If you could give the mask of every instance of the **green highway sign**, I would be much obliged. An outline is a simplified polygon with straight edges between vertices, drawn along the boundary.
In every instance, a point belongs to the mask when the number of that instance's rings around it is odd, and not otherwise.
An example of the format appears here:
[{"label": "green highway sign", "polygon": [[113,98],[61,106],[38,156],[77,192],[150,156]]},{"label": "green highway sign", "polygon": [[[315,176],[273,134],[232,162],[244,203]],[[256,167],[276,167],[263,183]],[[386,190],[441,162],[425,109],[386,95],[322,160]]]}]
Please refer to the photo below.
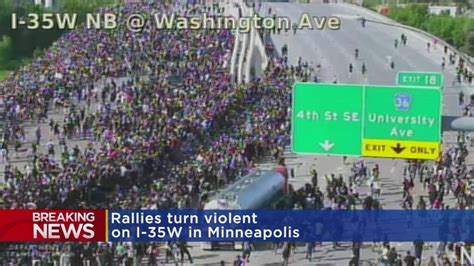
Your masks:
[{"label": "green highway sign", "polygon": [[364,115],[364,139],[404,140],[411,141],[422,141],[441,142],[441,122],[440,118],[441,112],[441,94],[439,90],[423,88],[403,88],[379,86],[371,86],[366,88],[365,93],[365,101],[366,103]]},{"label": "green highway sign", "polygon": [[435,159],[439,158],[441,135],[442,95],[440,90],[431,87],[397,87],[304,83],[296,83],[293,88],[292,123],[292,149],[294,153],[358,156],[373,157]]},{"label": "green highway sign", "polygon": [[442,73],[419,72],[399,72],[397,78],[397,83],[399,86],[422,87],[431,87],[444,88],[444,79]]},{"label": "green highway sign", "polygon": [[293,120],[292,130],[293,140],[292,145],[294,152],[310,154],[314,153],[321,154],[331,154],[357,156],[360,155],[362,123],[362,108],[363,86],[325,84],[297,83],[293,89]]}]

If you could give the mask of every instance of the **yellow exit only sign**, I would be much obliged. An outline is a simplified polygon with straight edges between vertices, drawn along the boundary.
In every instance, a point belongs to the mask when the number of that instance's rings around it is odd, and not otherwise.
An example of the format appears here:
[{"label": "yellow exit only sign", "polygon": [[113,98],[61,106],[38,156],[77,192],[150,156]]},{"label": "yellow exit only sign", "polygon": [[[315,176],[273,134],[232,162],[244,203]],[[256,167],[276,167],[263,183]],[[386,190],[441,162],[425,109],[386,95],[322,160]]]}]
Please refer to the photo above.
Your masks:
[{"label": "yellow exit only sign", "polygon": [[401,158],[408,159],[412,159],[439,160],[441,153],[441,144],[436,142],[429,142],[407,141],[385,140],[364,139],[363,142],[362,156],[367,157]]}]

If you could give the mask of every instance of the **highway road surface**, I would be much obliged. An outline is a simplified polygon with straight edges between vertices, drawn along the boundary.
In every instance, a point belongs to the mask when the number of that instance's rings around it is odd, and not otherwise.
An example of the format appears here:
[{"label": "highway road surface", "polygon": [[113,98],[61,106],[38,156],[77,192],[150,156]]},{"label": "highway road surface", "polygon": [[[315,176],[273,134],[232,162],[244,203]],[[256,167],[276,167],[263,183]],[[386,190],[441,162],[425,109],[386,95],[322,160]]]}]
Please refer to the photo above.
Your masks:
[{"label": "highway road surface", "polygon": [[[444,102],[443,115],[457,116],[461,115],[461,109],[458,105],[458,94],[461,89],[468,95],[470,91],[458,85],[453,86],[455,67],[448,65],[443,71],[441,64],[444,55],[442,46],[435,47],[431,43],[431,49],[427,51],[427,43],[434,41],[425,36],[399,27],[369,22],[365,28],[362,27],[358,16],[390,22],[387,18],[348,4],[332,4],[264,3],[260,11],[262,15],[267,15],[270,7],[273,14],[289,17],[291,21],[298,21],[303,13],[307,12],[312,16],[338,16],[342,19],[341,30],[301,30],[294,34],[292,30],[271,36],[278,52],[286,44],[288,48],[288,59],[290,64],[297,64],[299,57],[304,61],[312,62],[314,66],[321,63],[322,69],[318,76],[321,82],[332,83],[335,78],[339,84],[363,84],[396,86],[397,71],[442,72],[445,77]],[[287,165],[295,170],[295,177],[290,179],[290,183],[297,188],[311,181],[310,171],[317,168],[320,178],[319,183],[324,190],[325,186],[323,178],[324,174],[349,175],[352,163],[362,158],[349,158],[348,163],[344,165],[341,157],[297,155],[287,151],[286,156]],[[380,167],[381,173],[382,192],[381,199],[384,209],[401,209],[403,170],[406,164],[404,160],[364,158],[365,163],[370,167],[377,163]],[[313,261],[305,260],[305,249],[302,245],[290,261],[290,265],[347,265],[352,256],[351,245],[344,242],[341,247],[334,249],[331,243],[325,243],[316,250]],[[196,245],[193,250],[203,258],[196,260],[200,265],[217,265],[220,260],[230,262],[239,252],[198,252],[200,246]],[[281,251],[277,254],[270,250],[257,250],[251,256],[250,265],[281,265]],[[380,255],[379,250],[366,243],[361,251],[361,265],[375,265]],[[422,265],[427,263],[430,256],[435,256],[437,243],[427,243]],[[403,257],[409,249],[414,255],[412,243],[392,243]],[[444,148],[454,144],[456,139],[456,132],[446,132],[443,136]],[[414,195],[417,201],[419,195],[426,195],[420,183],[416,183]],[[402,34],[406,35],[408,40],[406,46],[399,44],[395,49],[394,44],[395,39],[399,40]],[[369,190],[368,185],[364,184],[358,188],[363,197]],[[362,75],[361,68],[363,62],[367,68],[367,76]],[[391,69],[389,63],[389,56],[395,62],[395,68]],[[454,205],[452,196],[447,196],[445,200],[450,204]],[[354,49],[359,49],[359,59],[354,58]],[[349,74],[349,63],[354,65],[354,72]],[[274,166],[270,163],[261,165],[264,169]]]},{"label": "highway road surface", "polygon": [[[367,22],[366,27],[362,27],[358,15],[374,20],[391,21],[370,11],[348,4],[327,4],[265,3],[260,10],[261,15],[267,15],[270,7],[272,14],[289,17],[291,21],[299,21],[302,14],[307,11],[311,16],[339,16],[342,22],[340,30],[297,30],[295,35],[292,30],[271,36],[278,52],[286,44],[288,48],[288,59],[290,64],[297,64],[299,57],[304,61],[312,62],[313,66],[321,63],[322,69],[319,75],[321,82],[331,83],[335,79],[341,84],[396,85],[396,76],[398,71],[443,72],[445,80],[443,115],[461,116],[461,109],[458,103],[458,93],[462,89],[467,96],[471,92],[465,87],[453,86],[455,67],[448,65],[443,70],[441,64],[444,53],[442,46],[434,47],[432,39],[418,33],[395,26]],[[382,194],[381,201],[385,209],[401,209],[403,169],[406,164],[403,160],[381,159],[366,159],[367,165],[379,164],[381,170]],[[320,175],[335,173],[348,174],[350,165],[343,165],[341,157],[317,156],[304,156],[287,153],[288,164],[295,169],[296,177],[291,181],[298,187],[310,181],[309,171],[315,167]],[[304,248],[301,248],[302,254],[297,254],[293,265],[347,265],[352,255],[350,247],[333,249],[331,244],[325,244],[316,254],[317,259],[310,262],[304,259]],[[379,255],[368,245],[362,250],[361,257],[364,264],[370,262],[375,263]],[[445,148],[455,143],[456,132],[445,132],[443,136]],[[434,253],[438,243],[430,243],[431,247],[423,255],[425,264]],[[401,254],[405,255],[405,251],[414,248],[410,243],[397,243],[397,250],[404,250]],[[272,254],[261,252],[262,262],[276,259]],[[418,182],[415,186],[415,197],[426,194]],[[406,46],[400,45],[400,38],[403,33],[408,38]],[[362,75],[361,70],[362,63],[367,66],[367,76]],[[391,70],[388,58],[392,58],[396,67]],[[361,185],[360,192],[369,191],[368,186]],[[359,59],[354,58],[354,49],[359,49]],[[353,74],[348,73],[350,62],[354,67]],[[398,48],[394,46],[395,39],[399,40]],[[432,42],[428,52],[427,42]],[[453,198],[448,197],[448,203],[453,202]],[[352,158],[353,162],[360,158]],[[320,184],[325,182],[320,179]]]}]

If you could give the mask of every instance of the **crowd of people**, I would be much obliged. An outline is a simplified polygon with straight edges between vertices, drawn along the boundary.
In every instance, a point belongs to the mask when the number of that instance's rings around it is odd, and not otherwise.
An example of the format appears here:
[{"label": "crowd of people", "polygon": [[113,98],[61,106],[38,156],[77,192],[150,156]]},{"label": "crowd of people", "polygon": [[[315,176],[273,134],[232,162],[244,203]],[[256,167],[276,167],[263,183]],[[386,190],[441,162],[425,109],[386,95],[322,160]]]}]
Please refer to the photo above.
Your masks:
[{"label": "crowd of people", "polygon": [[[5,175],[6,187],[1,193],[8,208],[24,208],[29,204],[39,208],[76,207],[93,207],[94,202],[87,199],[91,187],[118,184],[116,198],[110,201],[121,204],[133,191],[124,191],[126,180],[135,182],[134,177],[150,176],[155,180],[169,177],[160,168],[168,168],[170,163],[175,164],[198,144],[203,145],[209,130],[231,103],[234,92],[228,72],[223,66],[229,57],[234,42],[230,31],[201,32],[179,31],[158,32],[150,29],[139,35],[128,31],[120,31],[109,34],[99,31],[82,29],[68,33],[40,58],[2,85],[3,93],[9,96],[6,107],[8,122],[6,126],[3,148],[6,162],[10,161],[9,155],[12,145],[17,150],[26,143],[21,123],[32,118],[49,122],[53,135],[60,138],[59,147],[55,148],[56,142],[48,143],[48,154],[39,153],[37,148],[32,148],[31,171],[21,172],[14,168],[7,168]],[[183,176],[173,189],[167,190],[174,195],[159,195],[153,190],[147,205],[159,205],[158,198],[171,198],[183,194],[187,181],[198,181],[197,176]],[[173,12],[171,7],[160,4],[131,5],[120,11],[127,13],[143,11],[154,12]],[[52,102],[64,109],[64,121],[48,121],[48,110]],[[89,135],[91,142],[86,148],[70,147],[70,140],[78,135]],[[53,155],[58,148],[63,160],[58,161]],[[99,79],[105,76],[113,79],[100,84]]]},{"label": "crowd of people", "polygon": [[[108,32],[83,28],[67,33],[31,64],[24,67],[0,85],[0,89],[5,98],[5,118],[1,148],[2,161],[5,165],[5,185],[0,191],[3,206],[8,209],[63,208],[164,209],[202,208],[210,193],[232,181],[254,167],[256,159],[269,155],[279,158],[285,146],[289,144],[289,84],[284,61],[277,59],[272,61],[264,76],[245,85],[233,85],[228,66],[235,38],[229,30],[157,30],[147,27],[140,33],[122,30]],[[131,245],[92,244],[88,245],[45,245],[35,246],[7,245],[1,261],[22,263],[32,260],[42,261],[63,260],[70,262],[85,260],[97,262],[101,265],[110,265],[118,257],[129,257],[130,247],[136,262],[138,254],[157,254]],[[205,5],[169,5],[161,3],[143,3],[117,7],[112,11],[129,14],[138,12],[196,14],[212,11],[212,7]],[[38,124],[33,141],[28,141],[25,123],[31,121]],[[25,167],[19,167],[16,159],[25,151],[29,155]]]}]

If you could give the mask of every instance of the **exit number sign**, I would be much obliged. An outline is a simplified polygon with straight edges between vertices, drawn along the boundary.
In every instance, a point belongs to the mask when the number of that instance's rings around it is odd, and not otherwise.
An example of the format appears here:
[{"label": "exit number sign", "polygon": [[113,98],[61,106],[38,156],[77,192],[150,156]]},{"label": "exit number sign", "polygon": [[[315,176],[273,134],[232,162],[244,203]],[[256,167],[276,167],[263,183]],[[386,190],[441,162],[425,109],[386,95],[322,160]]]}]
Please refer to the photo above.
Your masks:
[{"label": "exit number sign", "polygon": [[442,88],[444,85],[444,79],[442,73],[419,72],[399,72],[397,77],[397,81],[399,86],[422,87],[433,87]]}]

